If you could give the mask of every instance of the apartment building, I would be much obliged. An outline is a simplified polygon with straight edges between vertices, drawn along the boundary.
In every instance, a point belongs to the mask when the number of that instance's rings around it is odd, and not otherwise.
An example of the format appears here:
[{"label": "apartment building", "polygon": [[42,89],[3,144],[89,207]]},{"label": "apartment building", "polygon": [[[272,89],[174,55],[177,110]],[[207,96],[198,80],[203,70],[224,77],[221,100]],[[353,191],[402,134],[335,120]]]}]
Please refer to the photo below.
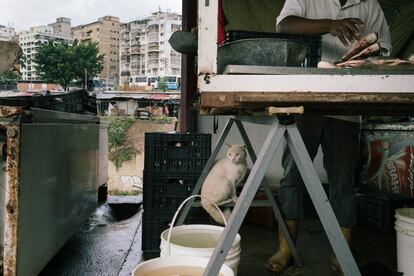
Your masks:
[{"label": "apartment building", "polygon": [[56,22],[47,25],[53,28],[55,36],[56,35],[62,37],[72,37],[71,30],[71,20],[70,18],[60,17],[56,19]]},{"label": "apartment building", "polygon": [[72,28],[72,33],[74,38],[81,42],[97,42],[101,54],[105,54],[103,72],[102,70],[100,77],[103,81],[113,85],[117,85],[119,81],[119,49],[120,21],[118,17],[110,16],[105,16],[98,19],[98,21],[84,25],[82,25]]},{"label": "apartment building", "polygon": [[168,41],[172,33],[181,29],[182,16],[176,13],[164,12],[159,11],[154,13],[150,16],[139,20],[135,20],[121,25],[120,44],[120,85],[128,84],[131,86],[142,86],[149,82],[153,83],[154,80],[167,79],[178,81],[181,74],[181,55],[177,52],[173,50]]},{"label": "apartment building", "polygon": [[8,26],[0,25],[0,41],[8,41],[13,39],[13,38],[16,34],[14,27]]},{"label": "apartment building", "polygon": [[74,40],[70,37],[55,35],[53,27],[49,26],[39,26],[37,27],[33,27],[28,31],[23,31],[18,34],[19,39],[19,43],[22,49],[26,59],[25,66],[21,68],[21,71],[23,80],[37,80],[37,76],[33,60],[38,48],[41,44],[46,43],[50,41],[57,43],[61,43],[72,44]]}]

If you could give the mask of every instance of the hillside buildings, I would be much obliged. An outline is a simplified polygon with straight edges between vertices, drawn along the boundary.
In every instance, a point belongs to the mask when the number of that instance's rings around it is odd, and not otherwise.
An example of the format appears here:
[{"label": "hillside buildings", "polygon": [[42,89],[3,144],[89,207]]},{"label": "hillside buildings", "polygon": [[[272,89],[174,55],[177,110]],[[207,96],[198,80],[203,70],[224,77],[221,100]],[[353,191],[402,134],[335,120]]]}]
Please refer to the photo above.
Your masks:
[{"label": "hillside buildings", "polygon": [[0,41],[7,41],[12,40],[15,35],[16,35],[14,27],[8,26],[0,25]]},{"label": "hillside buildings", "polygon": [[55,23],[48,24],[48,26],[52,27],[54,31],[54,34],[61,37],[67,37],[72,38],[71,29],[71,20],[70,18],[60,17],[58,18],[57,18]]},{"label": "hillside buildings", "polygon": [[[147,17],[127,23],[121,23],[119,18],[114,16],[105,16],[92,23],[71,27],[71,18],[58,17],[55,22],[43,26],[33,27],[28,31],[18,33],[19,42],[26,59],[26,67],[22,68],[21,72],[24,80],[37,80],[37,75],[32,60],[40,44],[49,41],[72,44],[76,39],[79,43],[96,42],[101,53],[105,56],[103,63],[104,67],[99,77],[103,82],[113,86],[121,85],[140,86],[162,82],[168,83],[168,88],[176,89],[179,85],[181,73],[181,55],[172,49],[168,41],[173,32],[181,29],[182,16],[176,13],[158,11]],[[0,26],[0,40],[7,40],[13,37],[15,33],[13,27]]]},{"label": "hillside buildings", "polygon": [[152,84],[155,79],[166,78],[178,80],[181,73],[181,55],[172,49],[168,42],[168,40],[173,32],[181,29],[182,18],[180,14],[159,11],[154,13],[150,16],[142,19],[129,22],[121,25],[120,42],[120,80],[119,85],[139,86],[146,85],[149,80]]},{"label": "hillside buildings", "polygon": [[119,44],[120,26],[121,24],[119,18],[114,16],[105,16],[98,19],[98,21],[72,28],[73,37],[80,42],[97,42],[101,54],[105,54],[104,63],[104,67],[100,77],[105,82],[117,85],[119,78]]},{"label": "hillside buildings", "polygon": [[37,80],[37,76],[34,64],[32,60],[37,52],[37,48],[42,44],[47,42],[52,41],[56,43],[62,43],[73,44],[73,39],[69,36],[63,36],[55,34],[54,27],[50,26],[40,26],[36,27],[32,27],[29,31],[23,31],[18,34],[19,38],[19,43],[23,51],[26,60],[25,65],[21,70],[23,80]]}]

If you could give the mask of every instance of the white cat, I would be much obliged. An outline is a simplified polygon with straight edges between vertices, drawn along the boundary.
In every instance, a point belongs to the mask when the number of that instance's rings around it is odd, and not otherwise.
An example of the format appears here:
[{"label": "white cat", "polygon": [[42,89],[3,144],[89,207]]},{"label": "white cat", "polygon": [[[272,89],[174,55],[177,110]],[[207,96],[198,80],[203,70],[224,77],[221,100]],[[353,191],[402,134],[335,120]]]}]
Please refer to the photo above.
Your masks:
[{"label": "white cat", "polygon": [[[246,152],[246,146],[242,145],[235,145],[225,144],[229,147],[226,154],[226,157],[216,161],[205,180],[201,190],[201,195],[205,197],[219,206],[224,205],[228,203],[237,201],[236,189],[236,185],[244,178],[247,171]],[[202,198],[201,203],[202,206],[218,224],[225,225],[219,212],[206,200]],[[224,212],[225,218],[228,219],[231,213],[230,209],[226,208]]]}]

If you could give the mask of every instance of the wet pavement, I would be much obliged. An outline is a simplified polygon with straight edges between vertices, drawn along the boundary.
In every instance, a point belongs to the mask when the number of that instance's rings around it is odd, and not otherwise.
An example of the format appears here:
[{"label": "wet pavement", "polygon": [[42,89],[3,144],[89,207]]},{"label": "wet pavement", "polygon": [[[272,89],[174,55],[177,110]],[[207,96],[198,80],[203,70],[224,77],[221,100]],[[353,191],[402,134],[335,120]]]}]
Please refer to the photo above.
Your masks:
[{"label": "wet pavement", "polygon": [[81,276],[85,275],[92,276],[113,276],[117,275],[122,276],[130,275],[134,267],[142,261],[141,246],[141,236],[142,208],[141,210],[142,199],[141,195],[136,197],[108,197],[107,203],[103,204],[93,213],[91,217],[82,227],[65,245],[43,270],[39,275],[43,276],[56,275]]},{"label": "wet pavement", "polygon": [[[107,204],[100,206],[87,222],[68,242],[50,262],[40,275],[101,276],[128,276],[143,259],[141,249],[142,197],[110,197]],[[299,254],[304,264],[305,268],[291,272],[286,275],[325,276],[339,275],[331,271],[330,267],[331,247],[319,221],[314,214],[310,214],[301,223],[297,245]],[[265,269],[266,261],[277,249],[277,226],[270,227],[244,222],[239,232],[242,238],[241,244],[242,250],[238,276],[260,276],[273,275]],[[382,264],[389,268],[396,268],[395,233],[385,233],[363,226],[357,225],[354,230],[352,250],[360,266],[369,263]],[[377,276],[390,274],[367,273],[362,275],[373,275]]]}]

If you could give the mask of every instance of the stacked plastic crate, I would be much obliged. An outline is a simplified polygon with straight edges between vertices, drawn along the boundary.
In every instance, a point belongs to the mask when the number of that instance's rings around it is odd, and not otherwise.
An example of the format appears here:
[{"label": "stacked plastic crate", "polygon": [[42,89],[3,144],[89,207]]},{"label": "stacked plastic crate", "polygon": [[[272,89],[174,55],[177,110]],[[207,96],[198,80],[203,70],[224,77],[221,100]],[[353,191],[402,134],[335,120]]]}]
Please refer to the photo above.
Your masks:
[{"label": "stacked plastic crate", "polygon": [[[145,133],[145,149],[143,199],[144,212],[143,216],[142,237],[142,249],[146,259],[159,256],[160,250],[160,236],[161,232],[168,228],[174,214],[179,206],[187,197],[191,195],[201,173],[211,153],[211,134],[187,134],[165,133]],[[192,207],[186,219],[185,224],[195,224],[205,223],[209,221],[208,215],[199,207]]]}]

